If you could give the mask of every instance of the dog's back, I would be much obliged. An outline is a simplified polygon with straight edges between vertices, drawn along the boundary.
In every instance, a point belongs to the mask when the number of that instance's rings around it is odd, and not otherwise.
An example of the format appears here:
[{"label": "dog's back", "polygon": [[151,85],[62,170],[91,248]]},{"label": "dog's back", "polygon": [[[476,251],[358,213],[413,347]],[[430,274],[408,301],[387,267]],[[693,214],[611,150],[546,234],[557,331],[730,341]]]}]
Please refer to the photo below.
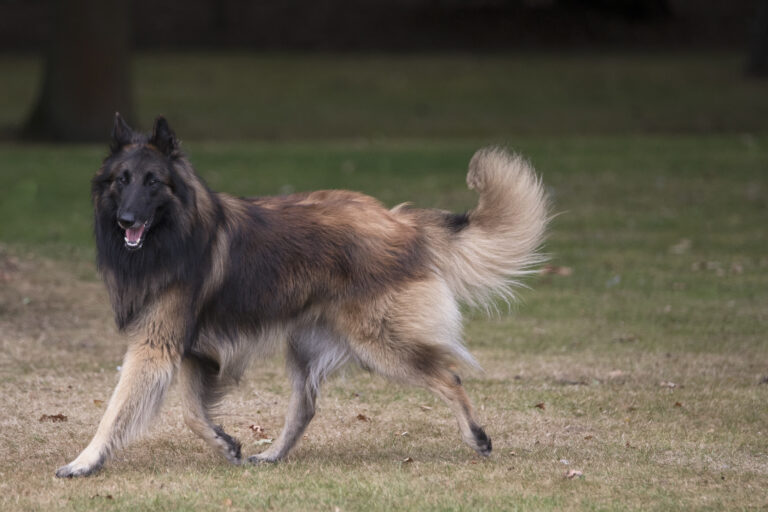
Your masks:
[{"label": "dog's back", "polygon": [[479,425],[458,374],[462,365],[476,364],[462,343],[459,303],[490,306],[495,296],[510,297],[516,280],[542,259],[537,253],[548,218],[543,187],[525,160],[496,148],[481,150],[471,160],[467,183],[480,194],[477,207],[463,215],[402,205],[388,210],[373,198],[352,192],[325,191],[270,198],[242,199],[212,192],[194,172],[166,121],[158,117],[151,137],[136,134],[116,115],[112,152],[93,181],[98,262],[113,301],[118,327],[132,336],[119,381],[93,441],[74,461],[56,471],[59,477],[92,474],[117,449],[141,433],[158,408],[175,374],[179,374],[185,419],[189,427],[230,462],[241,463],[241,445],[212,422],[212,411],[230,385],[238,380],[254,353],[276,340],[287,340],[286,358],[293,388],[281,436],[264,452],[247,459],[254,463],[281,460],[293,447],[314,415],[317,392],[324,378],[349,360],[392,379],[428,388],[448,404],[456,416],[463,439],[481,455],[491,454],[491,441]]}]

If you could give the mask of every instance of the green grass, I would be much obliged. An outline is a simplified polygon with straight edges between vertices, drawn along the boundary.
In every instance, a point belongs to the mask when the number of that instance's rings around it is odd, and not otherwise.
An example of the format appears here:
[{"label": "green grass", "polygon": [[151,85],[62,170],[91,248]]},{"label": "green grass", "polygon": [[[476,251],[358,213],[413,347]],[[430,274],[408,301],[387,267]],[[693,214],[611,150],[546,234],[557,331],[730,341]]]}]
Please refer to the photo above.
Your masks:
[{"label": "green grass", "polygon": [[[272,194],[320,188],[350,188],[373,194],[390,206],[403,201],[460,211],[475,204],[464,183],[467,162],[476,148],[490,142],[504,142],[528,156],[543,176],[556,212],[545,249],[555,266],[571,268],[572,274],[535,276],[510,313],[489,318],[468,311],[465,339],[486,371],[463,379],[495,446],[491,459],[479,460],[459,441],[451,414],[433,396],[355,371],[327,383],[307,436],[286,463],[267,467],[228,467],[182,424],[179,396],[173,391],[151,434],[121,452],[100,474],[85,480],[54,480],[53,470],[72,459],[92,435],[115,381],[125,342],[114,330],[105,292],[94,272],[88,183],[104,155],[105,147],[0,144],[0,506],[5,510],[554,510],[753,510],[768,504],[767,384],[768,266],[768,144],[765,85],[741,80],[736,56],[430,56],[386,57],[160,55],[137,58],[138,111],[144,125],[158,111],[171,116],[196,167],[213,188],[241,195]],[[271,437],[279,432],[289,390],[280,360],[259,362],[223,405],[221,424],[243,441],[246,454],[260,450],[248,425],[261,424]],[[0,126],[18,122],[32,96],[38,64],[34,59],[0,56],[0,112]],[[66,423],[38,422],[43,413],[68,415]],[[565,479],[568,469],[582,470],[582,478]]]},{"label": "green grass", "polygon": [[[519,137],[515,146],[530,157],[544,177],[557,213],[546,248],[554,265],[571,267],[573,275],[537,277],[512,314],[489,318],[470,312],[466,341],[487,371],[465,380],[497,448],[491,460],[478,460],[459,442],[449,412],[431,396],[358,373],[329,383],[308,436],[288,463],[266,468],[228,468],[217,460],[181,424],[178,398],[174,394],[149,438],[128,448],[98,476],[85,481],[53,481],[51,471],[75,455],[91,434],[103,409],[91,401],[107,399],[123,349],[91,263],[88,181],[102,154],[102,148],[5,145],[0,150],[5,171],[0,178],[0,238],[5,246],[0,269],[11,268],[0,297],[0,389],[7,426],[0,443],[7,455],[0,464],[2,500],[10,508],[206,510],[253,508],[351,510],[507,510],[743,509],[764,506],[768,459],[765,413],[768,350],[763,333],[768,322],[768,243],[765,230],[768,138],[728,136]],[[212,187],[240,194],[267,194],[324,187],[344,187],[370,192],[390,204],[410,199],[420,205],[465,209],[475,201],[463,184],[466,162],[480,141],[369,143],[188,143],[192,159]],[[224,406],[224,426],[246,441],[246,452],[257,451],[247,426],[259,422],[272,436],[278,433],[289,388],[278,363],[261,363]],[[63,412],[71,418],[65,424],[37,423],[39,415]],[[570,467],[584,471],[584,478],[569,480],[562,477]],[[359,412],[373,418],[371,425],[354,420]]]},{"label": "green grass", "polygon": [[[506,137],[523,134],[593,134],[655,132],[764,132],[768,115],[768,84],[743,77],[743,55],[727,53],[615,54],[548,53],[485,55],[347,55],[177,53],[169,54],[138,54],[134,63],[137,117],[129,122],[148,130],[152,119],[160,113],[168,117],[184,139],[289,139],[441,137]],[[18,125],[28,113],[38,86],[41,63],[38,58],[0,55],[0,92],[0,129]],[[106,134],[112,120],[105,119]]]}]

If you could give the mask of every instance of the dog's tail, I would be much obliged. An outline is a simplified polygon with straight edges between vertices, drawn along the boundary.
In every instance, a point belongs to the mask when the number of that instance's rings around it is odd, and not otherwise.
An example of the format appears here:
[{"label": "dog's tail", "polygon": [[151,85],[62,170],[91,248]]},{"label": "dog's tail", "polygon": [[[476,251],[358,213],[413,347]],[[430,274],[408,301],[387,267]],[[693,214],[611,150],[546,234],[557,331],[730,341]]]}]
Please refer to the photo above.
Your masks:
[{"label": "dog's tail", "polygon": [[520,285],[519,278],[536,271],[531,268],[547,259],[538,252],[548,220],[548,204],[542,183],[527,160],[517,154],[512,154],[501,148],[490,147],[479,150],[470,161],[467,182],[469,188],[477,191],[479,195],[478,205],[464,216],[454,215],[449,223],[449,241],[438,256],[439,265],[449,286],[460,300],[474,306],[492,306],[494,297],[500,296],[507,300],[514,299],[513,287]]}]

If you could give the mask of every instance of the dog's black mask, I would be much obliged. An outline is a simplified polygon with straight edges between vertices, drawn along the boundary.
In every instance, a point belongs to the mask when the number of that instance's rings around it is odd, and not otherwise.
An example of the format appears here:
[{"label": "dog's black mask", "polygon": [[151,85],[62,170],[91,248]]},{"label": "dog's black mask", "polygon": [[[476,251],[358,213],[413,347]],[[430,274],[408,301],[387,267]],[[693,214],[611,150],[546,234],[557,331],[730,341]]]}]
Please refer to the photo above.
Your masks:
[{"label": "dog's black mask", "polygon": [[106,212],[111,219],[103,219],[122,234],[125,250],[136,251],[142,248],[156,226],[162,225],[167,210],[183,199],[184,191],[173,165],[174,160],[179,156],[178,142],[164,117],[157,118],[151,135],[136,133],[130,128],[120,115],[116,114],[112,135],[111,152],[93,182],[93,200],[99,203],[99,211]]}]

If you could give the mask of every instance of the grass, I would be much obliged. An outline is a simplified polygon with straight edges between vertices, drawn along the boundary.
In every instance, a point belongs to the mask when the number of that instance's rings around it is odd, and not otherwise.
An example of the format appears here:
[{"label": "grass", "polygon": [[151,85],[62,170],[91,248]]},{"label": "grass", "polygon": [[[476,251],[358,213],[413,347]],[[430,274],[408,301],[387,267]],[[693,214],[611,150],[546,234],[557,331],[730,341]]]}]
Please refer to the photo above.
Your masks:
[{"label": "grass", "polygon": [[[138,118],[129,121],[148,130],[152,119],[161,112],[188,139],[249,140],[254,138],[276,140],[344,138],[461,137],[508,137],[515,135],[589,134],[655,132],[764,132],[768,109],[768,85],[743,77],[743,55],[730,53],[672,54],[617,53],[589,54],[560,52],[549,54],[454,55],[220,54],[139,54],[133,63]],[[18,125],[28,113],[37,89],[42,62],[36,57],[0,54],[0,75],[7,78],[0,87],[0,129]],[[105,133],[109,128],[111,119],[105,119]]]},{"label": "grass", "polygon": [[[104,147],[0,144],[0,351],[0,507],[4,510],[599,510],[749,510],[765,508],[768,498],[767,383],[768,268],[767,197],[768,136],[760,129],[766,100],[725,70],[737,59],[723,55],[675,62],[674,56],[638,57],[644,69],[617,62],[624,99],[592,112],[578,98],[561,96],[543,86],[552,108],[539,101],[542,125],[514,133],[535,112],[508,119],[515,106],[491,94],[468,95],[459,120],[472,120],[473,111],[488,121],[464,132],[428,114],[418,128],[395,95],[373,91],[370,105],[358,89],[357,106],[378,119],[348,117],[353,108],[330,91],[317,95],[316,108],[334,104],[343,114],[333,129],[331,116],[302,118],[289,108],[287,92],[264,117],[234,114],[241,92],[220,105],[192,85],[151,92],[149,76],[163,83],[188,82],[200,57],[141,57],[138,62],[141,119],[167,101],[179,118],[179,133],[202,134],[206,118],[223,140],[264,134],[271,118],[287,116],[271,135],[295,140],[218,142],[192,137],[184,144],[197,168],[213,188],[244,195],[336,187],[364,190],[391,205],[409,199],[420,205],[463,210],[476,200],[463,184],[467,159],[483,143],[505,141],[528,156],[542,174],[558,213],[546,246],[554,266],[572,271],[533,277],[520,305],[507,314],[490,318],[468,311],[465,339],[485,370],[463,380],[494,443],[494,455],[482,461],[460,442],[450,412],[432,396],[352,369],[325,385],[316,417],[298,448],[285,463],[266,467],[231,467],[219,460],[182,423],[179,397],[173,391],[149,436],[126,449],[99,474],[86,480],[63,481],[53,478],[55,468],[72,459],[91,437],[115,383],[125,341],[115,333],[105,293],[93,267],[88,182],[104,153]],[[260,424],[271,438],[278,434],[289,391],[280,358],[258,362],[223,407],[220,423],[243,441],[248,455],[261,449],[249,425]],[[478,65],[489,76],[503,58],[374,58],[369,68],[362,57],[346,56],[340,62],[362,66],[360,74],[348,71],[348,80],[387,84],[385,63],[407,70],[414,97],[424,94],[437,71]],[[326,57],[290,58],[230,56],[220,64],[210,58],[212,88],[235,63],[268,62],[280,76],[289,76],[294,62],[325,63],[330,70],[316,81],[332,83],[345,67]],[[527,68],[531,74],[518,87],[561,68],[565,74],[583,73],[584,86],[604,87],[604,76],[579,70],[617,57],[550,57]],[[625,117],[632,102],[644,102],[664,79],[680,104],[652,103],[642,122]],[[19,118],[16,102],[28,89],[3,82],[3,120]],[[721,133],[698,133],[706,128],[681,113],[696,110],[707,120],[722,114]],[[684,79],[694,69],[715,78],[686,95]],[[34,76],[35,61],[20,57],[16,77]],[[312,103],[313,81],[295,98],[298,111]],[[720,103],[701,102],[714,96],[719,82],[742,85],[721,90]],[[460,98],[461,83],[448,83],[440,94]],[[590,115],[595,134],[572,133]],[[363,137],[341,140],[356,122]],[[44,415],[67,415],[67,422],[38,421]],[[639,84],[630,77],[648,77],[648,69],[665,71]],[[398,123],[411,138],[393,140]],[[556,107],[566,108],[562,123],[556,123]],[[583,472],[582,477],[564,478],[571,468]],[[485,93],[504,89],[489,81]],[[319,132],[332,140],[310,140]],[[525,62],[516,56],[509,69]],[[1,57],[0,69],[14,59]]]},{"label": "grass", "polygon": [[[764,506],[768,458],[764,405],[768,387],[759,381],[767,372],[764,336],[768,283],[764,220],[768,140],[762,137],[615,137],[557,139],[525,138],[518,145],[541,170],[561,215],[554,221],[548,245],[555,265],[571,267],[572,276],[540,276],[511,315],[488,319],[470,313],[466,340],[486,371],[465,380],[497,449],[490,460],[479,460],[459,442],[449,411],[424,392],[402,388],[360,372],[329,382],[308,435],[287,463],[267,468],[229,468],[219,461],[182,425],[178,398],[173,394],[150,436],[127,449],[98,476],[84,481],[55,481],[51,470],[76,454],[92,433],[108,397],[123,350],[123,341],[114,333],[105,295],[91,268],[87,182],[102,149],[3,146],[0,156],[16,174],[5,172],[1,189],[4,285],[0,294],[0,389],[4,409],[0,494],[8,508],[207,510],[256,508],[371,509],[698,509],[746,508]],[[351,145],[318,143],[248,144],[189,143],[193,159],[212,186],[245,194],[334,186],[366,190],[391,204],[410,198],[421,204],[464,209],[474,201],[462,183],[464,167],[476,143],[404,143]],[[221,423],[245,441],[248,453],[259,449],[248,425],[260,423],[271,437],[279,432],[288,389],[279,360],[261,363],[224,405]],[[42,414],[68,415],[67,423],[37,422]],[[565,479],[568,469],[582,470],[583,478]]]}]

